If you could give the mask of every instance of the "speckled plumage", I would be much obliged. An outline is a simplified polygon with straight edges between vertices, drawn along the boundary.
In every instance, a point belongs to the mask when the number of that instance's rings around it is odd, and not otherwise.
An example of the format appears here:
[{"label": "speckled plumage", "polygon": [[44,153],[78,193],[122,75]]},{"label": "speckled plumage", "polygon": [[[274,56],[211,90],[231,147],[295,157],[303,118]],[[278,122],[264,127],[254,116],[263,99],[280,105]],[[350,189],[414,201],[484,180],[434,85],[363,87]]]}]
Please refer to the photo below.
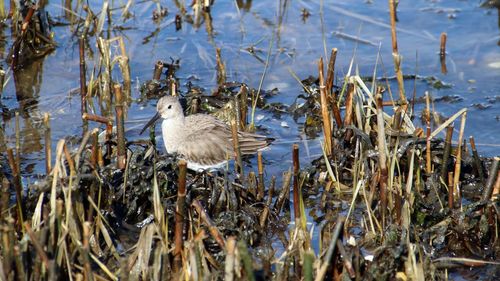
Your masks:
[{"label": "speckled plumage", "polygon": [[[164,96],[158,101],[157,108],[157,116],[152,121],[160,117],[163,119],[162,124],[162,134],[165,146],[168,153],[175,153],[188,162],[188,168],[195,170],[217,169],[223,167],[226,162],[234,156],[231,130],[227,124],[212,116],[204,114],[197,114],[185,116],[182,108],[177,97],[169,96]],[[253,154],[269,145],[270,141],[265,136],[243,132],[238,132],[238,138],[240,145],[240,150],[243,155],[248,155]]]}]

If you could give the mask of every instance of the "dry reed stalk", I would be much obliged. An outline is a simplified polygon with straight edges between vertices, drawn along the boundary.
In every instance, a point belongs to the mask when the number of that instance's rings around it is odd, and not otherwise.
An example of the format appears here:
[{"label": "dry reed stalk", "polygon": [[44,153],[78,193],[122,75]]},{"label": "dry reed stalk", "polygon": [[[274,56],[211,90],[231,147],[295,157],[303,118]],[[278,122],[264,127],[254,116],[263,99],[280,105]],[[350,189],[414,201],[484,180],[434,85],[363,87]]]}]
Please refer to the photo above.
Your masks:
[{"label": "dry reed stalk", "polygon": [[231,120],[232,138],[234,152],[235,166],[235,172],[237,173],[242,177],[244,174],[243,168],[242,159],[239,141],[238,132],[238,128],[237,124],[235,120]]},{"label": "dry reed stalk", "polygon": [[484,176],[483,169],[482,165],[481,160],[478,154],[473,136],[470,136],[469,141],[471,146],[473,158],[474,160],[474,165],[476,169],[477,175],[478,175],[481,182],[484,182]]},{"label": "dry reed stalk", "polygon": [[99,145],[98,138],[98,132],[94,132],[91,137],[92,141],[91,152],[90,162],[92,166],[95,170],[97,168],[98,156],[98,149],[99,151],[98,143]]},{"label": "dry reed stalk", "polygon": [[330,243],[327,250],[323,261],[319,266],[317,272],[316,278],[313,280],[317,281],[321,281],[324,280],[326,274],[329,267],[337,244],[337,240],[338,240],[341,234],[341,230],[344,229],[344,224],[345,218],[341,217],[338,217],[336,224],[331,237]]},{"label": "dry reed stalk", "polygon": [[23,214],[24,210],[24,206],[22,196],[23,189],[20,175],[19,166],[16,164],[13,151],[11,148],[7,148],[8,159],[9,165],[12,171],[13,180],[12,180],[15,188],[17,212],[17,223],[18,231],[22,231],[21,230],[24,224],[24,216]]},{"label": "dry reed stalk", "polygon": [[0,70],[0,97],[2,96],[4,88],[5,78],[6,74],[5,70],[1,69]]},{"label": "dry reed stalk", "polygon": [[355,278],[356,274],[353,267],[351,260],[349,260],[349,256],[348,256],[344,246],[341,240],[337,240],[337,245],[336,245],[339,250],[340,258],[341,256],[344,266],[348,273],[350,278],[353,279]]},{"label": "dry reed stalk", "polygon": [[64,147],[63,147],[66,160],[70,169],[70,172],[73,176],[75,172],[75,168],[74,163],[66,144],[64,144]]},{"label": "dry reed stalk", "polygon": [[226,81],[226,69],[221,57],[221,52],[220,48],[216,48],[216,62],[217,78],[217,82],[220,88]]},{"label": "dry reed stalk", "polygon": [[126,153],[125,139],[124,118],[123,108],[122,89],[119,84],[114,84],[115,104],[116,117],[117,137],[117,168],[122,170],[125,169],[127,160]]},{"label": "dry reed stalk", "polygon": [[[80,85],[81,107],[81,114],[87,113],[87,91],[86,72],[85,51],[85,38],[80,36],[79,41],[79,47],[80,69]],[[83,127],[84,129],[84,134],[87,129],[88,124],[84,121]]]},{"label": "dry reed stalk", "polygon": [[295,221],[300,220],[300,190],[299,175],[300,170],[299,153],[299,148],[298,144],[293,144],[292,152],[293,164],[293,199],[294,215]]},{"label": "dry reed stalk", "polygon": [[440,51],[439,53],[440,57],[441,71],[444,75],[445,74],[447,73],[446,58],[446,50],[447,34],[443,32],[440,37]]},{"label": "dry reed stalk", "polygon": [[101,116],[99,115],[84,113],[82,116],[83,119],[87,121],[91,121],[96,122],[107,125],[110,124],[112,124],[112,120],[106,117]]},{"label": "dry reed stalk", "polygon": [[328,108],[327,92],[327,88],[325,85],[324,77],[324,73],[323,58],[320,58],[318,65],[319,75],[320,96],[321,104],[321,109],[323,125],[323,130],[325,142],[324,148],[327,156],[330,157],[332,154],[332,140],[331,123],[330,112]]},{"label": "dry reed stalk", "polygon": [[262,157],[262,152],[260,151],[259,150],[257,154],[258,172],[258,178],[257,193],[256,200],[258,201],[262,201],[264,197],[265,188],[264,187],[264,169]]},{"label": "dry reed stalk", "polygon": [[248,87],[246,84],[242,84],[239,91],[237,95],[239,98],[240,109],[239,112],[239,126],[240,130],[245,131],[247,126],[248,120],[248,108],[247,104],[248,96]]},{"label": "dry reed stalk", "polygon": [[491,165],[488,175],[487,183],[486,183],[482,199],[484,201],[490,200],[493,193],[494,186],[496,179],[498,175],[500,165],[500,159],[499,157],[495,157]]},{"label": "dry reed stalk", "polygon": [[28,280],[26,277],[26,273],[24,267],[24,265],[22,261],[22,255],[19,245],[15,245],[13,249],[14,256],[16,269],[17,280]]},{"label": "dry reed stalk", "polygon": [[400,101],[403,105],[403,107],[406,107],[407,101],[405,94],[404,85],[404,81],[402,72],[400,67],[401,61],[401,57],[399,54],[398,49],[396,29],[396,13],[395,0],[389,0],[389,8],[390,16],[391,30],[392,46],[393,54],[392,52],[394,63],[395,69],[399,90]]},{"label": "dry reed stalk", "polygon": [[157,61],[154,68],[153,79],[154,80],[160,80],[164,65],[163,61],[159,61],[161,60]]},{"label": "dry reed stalk", "polygon": [[48,113],[44,113],[44,117],[45,133],[44,131],[45,139],[45,157],[46,174],[49,175],[51,171],[51,133],[50,122],[50,118]]},{"label": "dry reed stalk", "polygon": [[387,188],[388,174],[386,152],[386,146],[385,127],[383,115],[382,96],[382,88],[378,86],[377,91],[375,98],[376,99],[377,115],[377,143],[379,155],[379,168],[380,176],[379,180],[380,194],[381,208],[382,220],[382,224],[385,225],[385,214],[387,206]]},{"label": "dry reed stalk", "polygon": [[449,209],[453,209],[454,207],[454,201],[453,184],[453,172],[448,172],[448,205]]},{"label": "dry reed stalk", "polygon": [[493,196],[495,196],[499,194],[500,194],[500,171],[498,171],[497,176],[496,182],[494,186],[491,199],[493,200]]},{"label": "dry reed stalk", "polygon": [[459,190],[460,179],[461,171],[462,149],[463,137],[467,112],[464,112],[461,119],[461,123],[460,127],[458,143],[456,159],[455,167],[454,172],[454,179],[453,188],[454,198],[455,202],[461,202],[461,198]]},{"label": "dry reed stalk", "polygon": [[451,144],[453,133],[453,131],[454,127],[452,123],[451,125],[447,126],[447,128],[444,147],[443,156],[441,167],[441,179],[445,182],[447,178],[448,168],[449,157],[451,152]]},{"label": "dry reed stalk", "polygon": [[[269,189],[268,194],[268,198],[266,204],[264,205],[264,209],[261,214],[260,216],[259,223],[262,228],[264,228],[267,222],[267,219],[269,215],[271,203],[272,203],[273,191],[274,193],[273,187],[273,183],[272,183]],[[276,180],[275,179],[273,176],[272,182]]]},{"label": "dry reed stalk", "polygon": [[327,68],[327,76],[325,86],[326,84],[326,91],[328,95],[332,95],[334,93],[332,93],[335,71],[335,64],[338,50],[336,49],[338,48],[332,48],[329,61]]},{"label": "dry reed stalk", "polygon": [[[356,87],[354,83],[349,82],[347,86],[347,94],[345,98],[345,104],[344,123],[344,127],[346,127],[352,125],[353,116],[354,108],[353,104],[354,98],[354,92],[356,91]],[[352,131],[351,129],[347,129],[346,131],[344,140],[347,141],[351,140],[352,135]]]},{"label": "dry reed stalk", "polygon": [[224,248],[226,243],[222,234],[217,227],[214,222],[205,211],[203,207],[199,201],[195,199],[194,201],[193,199],[192,205],[195,209],[199,215],[201,219],[208,228],[213,238],[214,238],[221,248]]},{"label": "dry reed stalk", "polygon": [[179,170],[178,188],[177,195],[177,200],[175,218],[174,241],[174,265],[173,267],[175,272],[179,272],[182,268],[183,237],[184,219],[186,215],[185,213],[186,189],[186,176],[187,162],[181,159],[178,164]]}]

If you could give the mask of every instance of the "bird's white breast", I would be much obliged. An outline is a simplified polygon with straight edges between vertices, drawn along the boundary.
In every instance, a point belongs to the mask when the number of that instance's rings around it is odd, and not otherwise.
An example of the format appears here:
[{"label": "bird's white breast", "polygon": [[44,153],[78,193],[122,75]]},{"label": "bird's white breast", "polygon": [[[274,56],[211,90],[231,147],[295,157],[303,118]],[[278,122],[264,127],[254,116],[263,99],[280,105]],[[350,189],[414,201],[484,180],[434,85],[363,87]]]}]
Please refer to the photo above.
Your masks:
[{"label": "bird's white breast", "polygon": [[184,131],[183,133],[184,126],[182,120],[170,119],[164,119],[162,123],[162,135],[164,142],[165,147],[168,153],[176,153],[178,150],[180,145],[182,145],[183,141]]}]

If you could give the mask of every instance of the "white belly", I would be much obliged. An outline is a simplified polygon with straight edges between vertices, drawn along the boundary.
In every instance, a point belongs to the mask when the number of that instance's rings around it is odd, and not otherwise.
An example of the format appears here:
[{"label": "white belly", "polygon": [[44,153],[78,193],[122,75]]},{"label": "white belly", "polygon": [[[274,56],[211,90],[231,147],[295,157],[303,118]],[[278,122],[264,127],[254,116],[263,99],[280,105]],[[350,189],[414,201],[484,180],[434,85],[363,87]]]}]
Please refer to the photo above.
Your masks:
[{"label": "white belly", "polygon": [[177,153],[180,145],[182,145],[182,135],[183,125],[173,120],[163,120],[162,125],[162,135],[165,147],[168,153],[172,154],[173,153]]}]

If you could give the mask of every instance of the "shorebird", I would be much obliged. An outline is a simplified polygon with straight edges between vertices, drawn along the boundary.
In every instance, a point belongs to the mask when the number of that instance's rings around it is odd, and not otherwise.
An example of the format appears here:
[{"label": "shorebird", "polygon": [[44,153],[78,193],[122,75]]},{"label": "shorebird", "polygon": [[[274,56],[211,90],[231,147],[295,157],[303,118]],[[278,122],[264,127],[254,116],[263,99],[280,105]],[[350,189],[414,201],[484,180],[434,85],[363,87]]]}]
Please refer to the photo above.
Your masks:
[{"label": "shorebird", "polygon": [[[232,132],[228,125],[215,117],[205,114],[196,114],[185,116],[181,105],[177,97],[171,96],[165,96],[160,98],[157,104],[157,112],[155,116],[151,118],[142,130],[141,134],[159,119],[163,119],[161,127],[163,139],[167,153],[176,154],[187,162],[187,167],[193,171],[214,170],[222,168],[234,154],[232,138]],[[251,155],[268,146],[273,139],[261,135],[238,131],[238,137],[240,149],[242,155]]]}]

